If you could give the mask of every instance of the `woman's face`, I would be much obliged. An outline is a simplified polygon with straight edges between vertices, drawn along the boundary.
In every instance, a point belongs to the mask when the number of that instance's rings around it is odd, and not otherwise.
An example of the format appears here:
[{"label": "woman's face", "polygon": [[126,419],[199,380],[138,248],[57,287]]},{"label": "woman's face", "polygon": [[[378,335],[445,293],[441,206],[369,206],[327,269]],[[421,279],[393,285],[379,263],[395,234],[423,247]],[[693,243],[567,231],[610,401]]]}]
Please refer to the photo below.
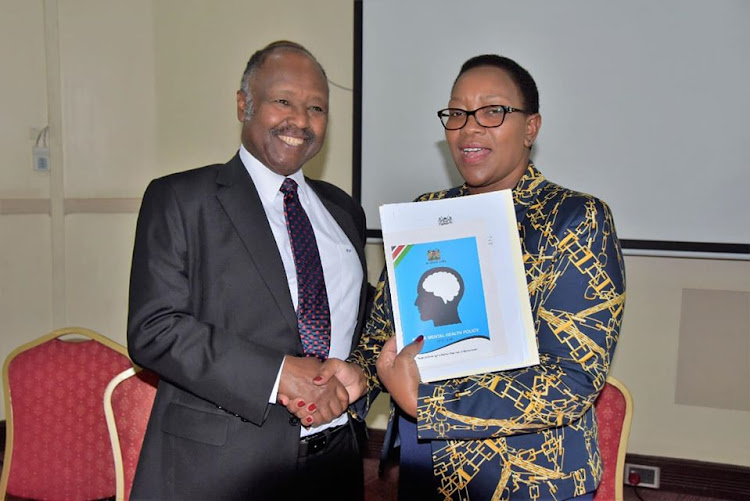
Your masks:
[{"label": "woman's face", "polygon": [[[446,138],[456,166],[472,194],[514,188],[524,173],[529,163],[529,149],[535,140],[541,124],[541,116],[537,114],[530,115],[516,112],[506,114],[503,125],[493,128],[486,128],[478,125],[474,117],[469,117],[465,126],[458,130],[445,130]],[[481,66],[468,71],[459,78],[453,90],[448,106],[469,111],[488,105],[505,105],[523,109],[524,105],[521,92],[505,71],[491,66]]]}]

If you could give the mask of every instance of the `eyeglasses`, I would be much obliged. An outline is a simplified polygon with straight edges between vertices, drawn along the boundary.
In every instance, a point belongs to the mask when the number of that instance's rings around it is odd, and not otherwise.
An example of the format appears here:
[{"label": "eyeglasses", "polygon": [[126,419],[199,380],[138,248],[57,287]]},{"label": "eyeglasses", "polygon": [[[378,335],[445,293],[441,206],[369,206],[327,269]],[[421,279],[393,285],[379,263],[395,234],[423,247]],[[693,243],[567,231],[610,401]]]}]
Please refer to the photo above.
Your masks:
[{"label": "eyeglasses", "polygon": [[467,123],[468,117],[473,115],[477,123],[481,126],[487,128],[499,127],[503,124],[506,114],[515,112],[526,113],[524,110],[505,105],[489,105],[470,111],[458,108],[448,108],[437,111],[437,114],[446,130],[457,130],[463,128]]}]

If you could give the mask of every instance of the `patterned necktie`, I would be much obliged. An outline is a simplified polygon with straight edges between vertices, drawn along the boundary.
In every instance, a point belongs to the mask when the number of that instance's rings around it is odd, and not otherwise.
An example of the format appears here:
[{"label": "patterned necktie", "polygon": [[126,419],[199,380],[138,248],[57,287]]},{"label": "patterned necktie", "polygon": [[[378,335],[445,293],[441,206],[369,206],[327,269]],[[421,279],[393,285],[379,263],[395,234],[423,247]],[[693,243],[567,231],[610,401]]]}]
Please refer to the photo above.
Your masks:
[{"label": "patterned necktie", "polygon": [[298,290],[298,327],[305,355],[315,357],[324,361],[328,356],[330,344],[330,313],[324,277],[317,244],[311,223],[300,202],[297,192],[297,182],[286,177],[280,189],[284,196],[284,213],[291,244],[297,276]]}]

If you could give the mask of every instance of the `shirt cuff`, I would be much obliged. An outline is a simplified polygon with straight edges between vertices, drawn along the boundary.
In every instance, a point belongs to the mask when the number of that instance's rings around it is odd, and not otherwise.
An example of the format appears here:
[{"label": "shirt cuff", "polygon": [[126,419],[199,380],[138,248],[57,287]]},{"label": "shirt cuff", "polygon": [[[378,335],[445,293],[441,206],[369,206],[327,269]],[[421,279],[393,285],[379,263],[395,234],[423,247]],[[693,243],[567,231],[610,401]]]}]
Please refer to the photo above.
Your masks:
[{"label": "shirt cuff", "polygon": [[269,399],[269,403],[273,404],[277,403],[277,397],[280,383],[280,379],[282,371],[284,366],[285,358],[281,360],[282,362],[278,371],[276,379],[271,393]]}]

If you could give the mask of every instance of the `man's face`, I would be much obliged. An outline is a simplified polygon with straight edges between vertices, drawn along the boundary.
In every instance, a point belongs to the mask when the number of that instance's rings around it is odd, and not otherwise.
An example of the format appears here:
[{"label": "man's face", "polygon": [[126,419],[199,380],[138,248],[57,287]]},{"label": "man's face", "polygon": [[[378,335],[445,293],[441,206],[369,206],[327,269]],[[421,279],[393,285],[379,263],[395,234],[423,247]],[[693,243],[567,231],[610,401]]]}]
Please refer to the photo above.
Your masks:
[{"label": "man's face", "polygon": [[317,64],[307,56],[299,51],[280,49],[270,55],[249,82],[252,104],[252,111],[246,118],[247,97],[243,91],[237,92],[237,109],[238,119],[243,122],[241,138],[244,146],[252,155],[272,171],[284,176],[292,175],[320,151],[325,137],[328,115],[328,84]]}]

